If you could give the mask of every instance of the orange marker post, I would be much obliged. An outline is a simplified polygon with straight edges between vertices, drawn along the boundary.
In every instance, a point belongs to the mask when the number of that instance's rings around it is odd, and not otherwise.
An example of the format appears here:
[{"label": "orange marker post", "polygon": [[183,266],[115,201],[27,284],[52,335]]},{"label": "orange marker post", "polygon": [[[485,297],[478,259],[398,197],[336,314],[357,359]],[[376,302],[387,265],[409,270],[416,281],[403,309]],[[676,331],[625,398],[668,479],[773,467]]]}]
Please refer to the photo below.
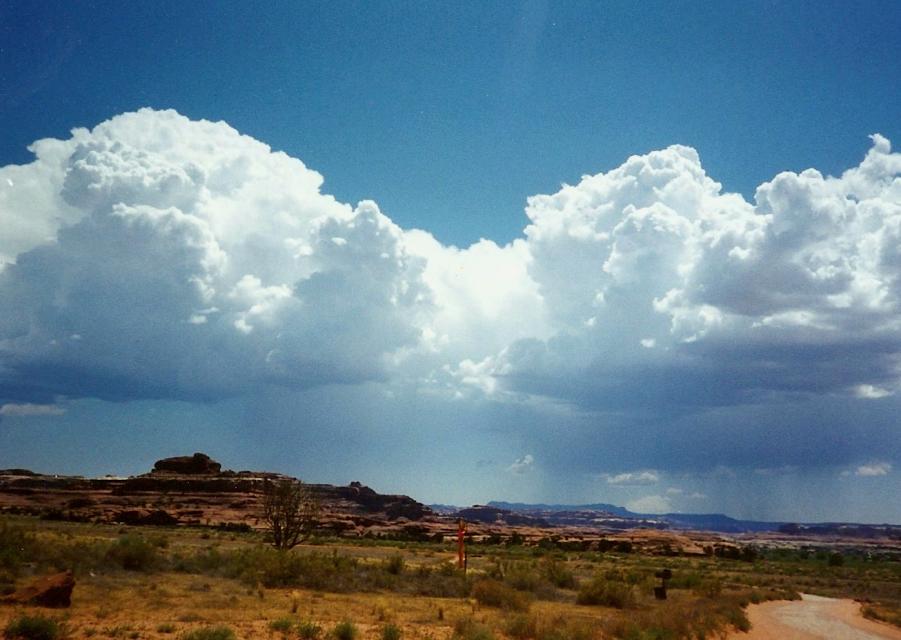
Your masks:
[{"label": "orange marker post", "polygon": [[458,522],[458,531],[457,535],[458,545],[458,568],[462,569],[465,574],[466,568],[465,540],[466,526],[465,519],[460,518]]}]

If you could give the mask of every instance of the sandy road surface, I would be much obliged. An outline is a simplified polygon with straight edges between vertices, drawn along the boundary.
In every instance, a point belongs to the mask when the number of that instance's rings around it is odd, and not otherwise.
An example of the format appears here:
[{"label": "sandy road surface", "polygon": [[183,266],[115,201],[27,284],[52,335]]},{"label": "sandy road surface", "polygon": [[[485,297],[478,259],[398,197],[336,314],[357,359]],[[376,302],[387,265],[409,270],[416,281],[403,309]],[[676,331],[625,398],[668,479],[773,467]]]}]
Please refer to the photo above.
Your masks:
[{"label": "sandy road surface", "polygon": [[732,640],[901,640],[901,629],[866,619],[861,616],[859,603],[849,600],[835,599],[803,594],[801,601],[780,601],[748,606],[748,615],[753,629],[748,633],[734,633],[728,637]]}]

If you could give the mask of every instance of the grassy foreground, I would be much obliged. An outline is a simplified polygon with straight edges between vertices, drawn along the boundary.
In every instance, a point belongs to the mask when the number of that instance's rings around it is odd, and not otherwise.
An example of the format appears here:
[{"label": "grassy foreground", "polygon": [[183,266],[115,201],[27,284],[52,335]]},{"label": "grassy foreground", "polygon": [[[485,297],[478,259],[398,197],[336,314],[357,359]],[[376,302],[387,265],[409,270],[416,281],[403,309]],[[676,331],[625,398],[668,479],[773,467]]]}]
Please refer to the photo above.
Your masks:
[{"label": "grassy foreground", "polygon": [[[443,544],[324,540],[281,554],[266,545],[259,534],[183,528],[131,528],[10,518],[0,520],[0,595],[34,575],[71,567],[77,580],[71,609],[56,612],[27,607],[0,607],[0,634],[7,638],[177,638],[181,640],[227,640],[231,638],[300,638],[307,640],[491,639],[550,640],[714,638],[729,630],[749,628],[743,608],[750,602],[797,597],[798,592],[863,599],[871,616],[897,622],[901,617],[901,564],[898,557],[789,552],[744,553],[742,559],[655,557],[626,553],[596,553],[521,546],[470,546],[469,572],[464,576],[454,568],[453,547]],[[665,567],[673,571],[667,602],[654,600],[655,573]]]}]

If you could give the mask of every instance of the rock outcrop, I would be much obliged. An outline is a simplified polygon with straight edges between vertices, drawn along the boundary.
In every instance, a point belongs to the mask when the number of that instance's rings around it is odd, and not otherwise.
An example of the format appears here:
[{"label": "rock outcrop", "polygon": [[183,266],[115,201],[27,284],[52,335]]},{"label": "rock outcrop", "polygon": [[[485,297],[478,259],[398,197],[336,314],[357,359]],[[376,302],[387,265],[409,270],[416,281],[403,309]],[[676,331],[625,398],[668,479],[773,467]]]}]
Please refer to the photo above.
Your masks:
[{"label": "rock outcrop", "polygon": [[71,605],[71,595],[75,585],[75,581],[72,571],[66,571],[61,573],[45,576],[22,588],[0,599],[1,604],[29,605],[53,608],[65,608]]},{"label": "rock outcrop", "polygon": [[192,455],[194,456],[181,456],[166,458],[156,461],[152,473],[170,473],[186,475],[215,475],[220,473],[221,469],[221,464],[211,459],[208,455],[199,452]]},{"label": "rock outcrop", "polygon": [[[262,500],[265,482],[288,477],[277,473],[224,470],[219,463],[202,452],[190,456],[166,458],[156,462],[151,472],[131,477],[83,478],[79,477],[0,472],[0,512],[37,516],[47,519],[132,525],[187,526],[211,526],[238,531],[267,528],[262,513]],[[309,488],[321,506],[317,529],[324,534],[355,536],[398,536],[413,539],[431,538],[436,533],[427,527],[445,525],[432,522],[424,529],[413,526],[436,516],[428,507],[407,496],[382,494],[358,482],[343,486],[308,484]]]}]

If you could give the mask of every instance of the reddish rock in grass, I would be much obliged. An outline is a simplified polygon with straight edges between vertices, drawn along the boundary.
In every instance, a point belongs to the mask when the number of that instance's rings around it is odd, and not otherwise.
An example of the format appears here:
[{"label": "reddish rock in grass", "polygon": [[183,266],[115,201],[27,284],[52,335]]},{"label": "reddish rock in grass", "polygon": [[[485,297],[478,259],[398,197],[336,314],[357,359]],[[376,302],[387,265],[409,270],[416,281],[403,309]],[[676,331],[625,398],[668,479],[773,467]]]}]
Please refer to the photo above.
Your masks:
[{"label": "reddish rock in grass", "polygon": [[72,571],[68,571],[43,577],[9,595],[0,598],[0,603],[31,605],[54,608],[65,608],[71,605],[71,595],[75,582]]}]

